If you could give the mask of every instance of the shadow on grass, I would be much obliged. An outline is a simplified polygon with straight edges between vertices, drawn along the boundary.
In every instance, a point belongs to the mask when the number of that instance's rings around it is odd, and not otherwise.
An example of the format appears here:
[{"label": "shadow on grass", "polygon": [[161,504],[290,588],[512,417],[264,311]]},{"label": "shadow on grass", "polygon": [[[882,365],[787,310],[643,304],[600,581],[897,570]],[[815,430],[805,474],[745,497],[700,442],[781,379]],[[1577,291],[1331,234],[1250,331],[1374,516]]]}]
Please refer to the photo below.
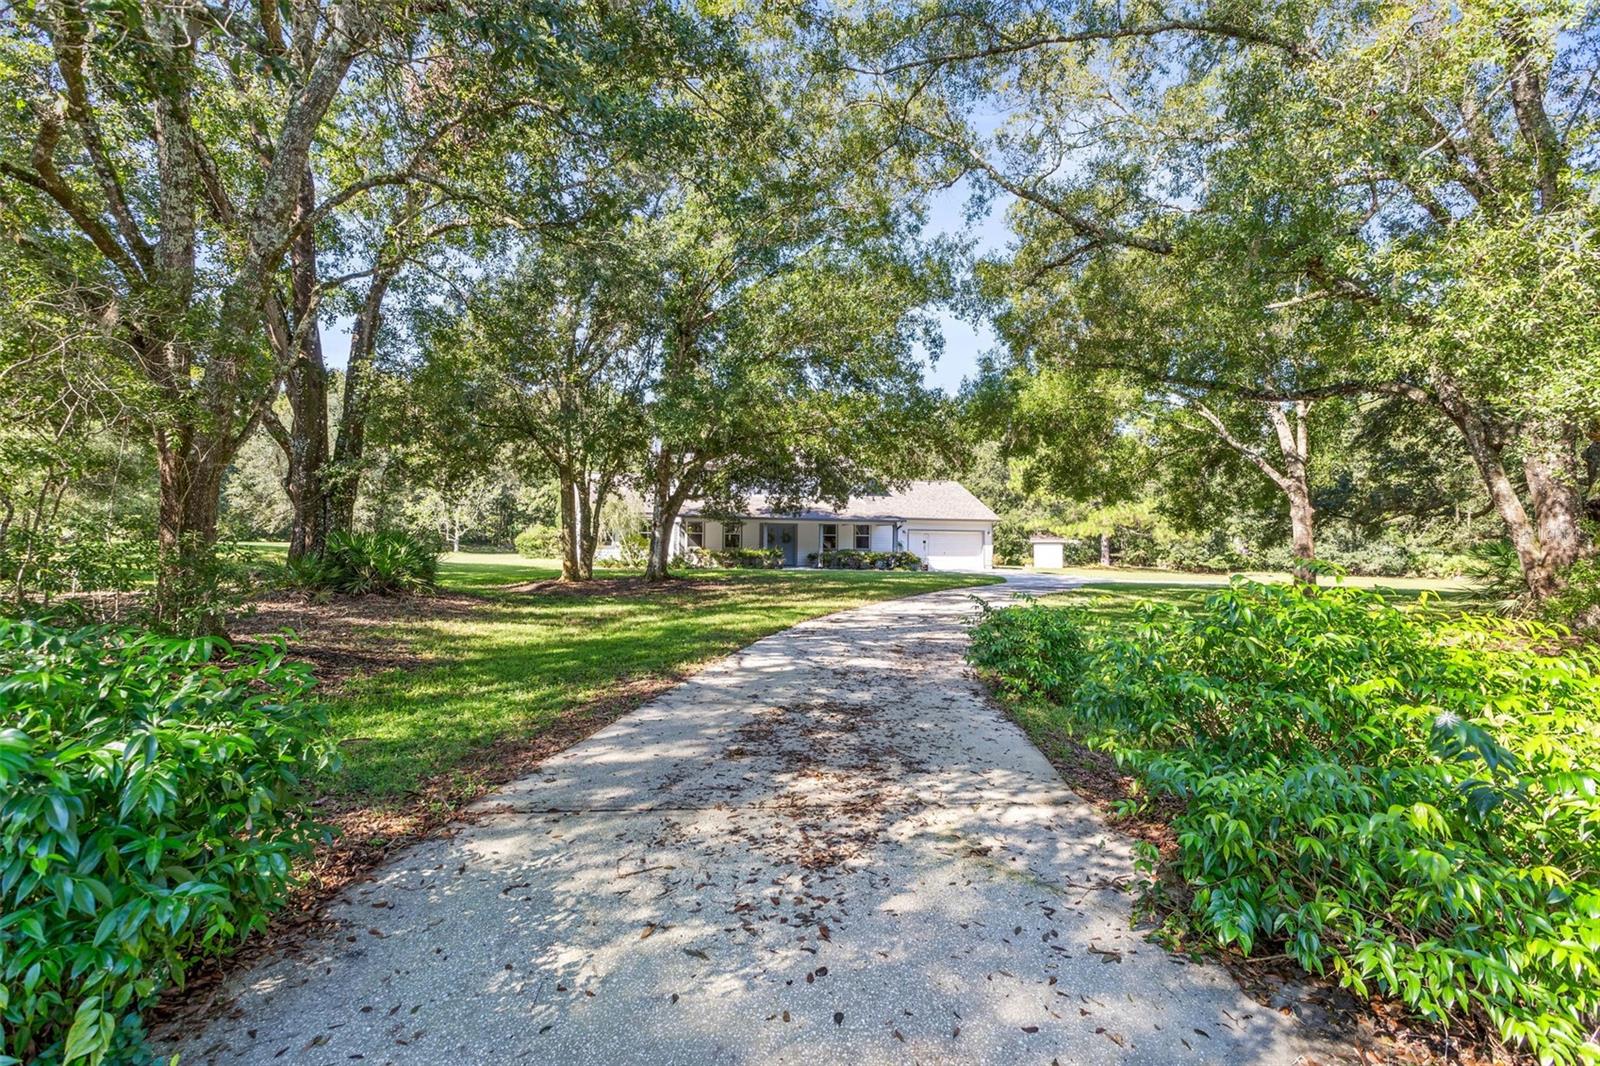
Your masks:
[{"label": "shadow on grass", "polygon": [[[1190,581],[1139,581],[1095,581],[1061,593],[1042,598],[1042,602],[1052,605],[1084,607],[1099,618],[1118,623],[1135,621],[1138,605],[1146,602],[1184,608],[1200,607],[1208,597],[1226,587],[1221,584],[1200,584]],[[1364,590],[1380,593],[1387,600],[1399,606],[1410,605],[1444,618],[1468,612],[1485,613],[1490,612],[1490,604],[1479,594],[1469,590],[1449,589],[1397,588],[1378,586]]]},{"label": "shadow on grass", "polygon": [[334,734],[342,739],[345,769],[328,784],[336,800],[382,803],[398,801],[438,775],[461,769],[486,750],[535,738],[562,719],[567,727],[592,712],[606,720],[618,713],[615,695],[624,688],[644,699],[652,692],[641,681],[679,679],[703,664],[798,622],[879,600],[981,583],[984,579],[966,575],[784,572],[713,572],[640,593],[637,581],[611,581],[577,592],[566,586],[520,592],[506,582],[545,581],[554,575],[540,568],[457,563],[441,570],[441,584],[479,596],[482,606],[466,613],[396,623],[385,636],[408,645],[423,665],[356,678],[342,688],[329,707]]}]

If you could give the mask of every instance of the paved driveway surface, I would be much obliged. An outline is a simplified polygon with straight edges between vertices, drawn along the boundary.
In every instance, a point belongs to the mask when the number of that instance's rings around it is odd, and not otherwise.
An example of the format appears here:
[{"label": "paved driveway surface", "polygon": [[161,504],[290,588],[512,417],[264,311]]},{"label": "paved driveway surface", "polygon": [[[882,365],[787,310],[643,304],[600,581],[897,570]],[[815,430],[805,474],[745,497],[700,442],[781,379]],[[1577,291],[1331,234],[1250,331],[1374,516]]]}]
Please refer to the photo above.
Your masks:
[{"label": "paved driveway surface", "polygon": [[1320,1045],[1297,1022],[1247,998],[1221,968],[1177,960],[1129,930],[1131,847],[1070,792],[1022,733],[995,711],[963,667],[964,625],[976,595],[990,601],[1063,584],[1035,577],[1002,587],[946,592],[868,606],[803,624],[750,646],[543,765],[541,771],[484,801],[485,817],[454,837],[413,848],[334,905],[344,931],[234,978],[232,1007],[206,1027],[168,1040],[186,1063],[1006,1063],[1329,1063],[1345,1058],[1342,1049]]}]

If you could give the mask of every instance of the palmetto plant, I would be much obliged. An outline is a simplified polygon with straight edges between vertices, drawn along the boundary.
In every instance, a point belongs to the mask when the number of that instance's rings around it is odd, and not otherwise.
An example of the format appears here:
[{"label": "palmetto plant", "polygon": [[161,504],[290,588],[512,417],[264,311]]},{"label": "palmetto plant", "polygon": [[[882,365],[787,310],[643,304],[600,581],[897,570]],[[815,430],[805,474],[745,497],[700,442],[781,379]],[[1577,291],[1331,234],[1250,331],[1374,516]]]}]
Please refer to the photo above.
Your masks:
[{"label": "palmetto plant", "polygon": [[1528,592],[1516,551],[1508,540],[1487,541],[1474,546],[1468,552],[1463,574],[1481,589],[1493,602],[1496,610],[1503,614],[1514,614],[1527,605]]},{"label": "palmetto plant", "polygon": [[357,595],[424,591],[433,587],[437,579],[439,548],[432,540],[397,531],[331,534],[322,557],[308,557],[291,565],[291,574],[295,584],[303,588]]}]

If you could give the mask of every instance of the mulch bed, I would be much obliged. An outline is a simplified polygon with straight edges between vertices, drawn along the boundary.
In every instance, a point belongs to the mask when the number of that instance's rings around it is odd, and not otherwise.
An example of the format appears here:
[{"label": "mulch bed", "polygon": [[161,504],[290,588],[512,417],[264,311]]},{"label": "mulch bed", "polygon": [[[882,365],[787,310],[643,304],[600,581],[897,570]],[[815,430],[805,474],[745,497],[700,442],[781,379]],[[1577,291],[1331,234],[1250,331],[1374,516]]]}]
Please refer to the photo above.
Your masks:
[{"label": "mulch bed", "polygon": [[[1362,999],[1330,980],[1306,972],[1294,960],[1277,953],[1246,957],[1235,950],[1206,946],[1205,956],[1224,965],[1242,989],[1259,1003],[1286,1014],[1298,1014],[1302,1021],[1332,1038],[1348,1041],[1358,1048],[1364,1062],[1409,1064],[1459,1063],[1463,1066],[1491,1066],[1532,1061],[1501,1048],[1491,1032],[1450,1033],[1408,1017],[1402,1005],[1376,997]],[[1187,907],[1191,895],[1177,868],[1179,847],[1171,822],[1183,806],[1175,800],[1146,801],[1136,815],[1123,815],[1117,805],[1133,797],[1134,778],[1122,772],[1110,755],[1086,747],[1063,732],[1052,730],[1037,745],[1073,792],[1092,805],[1117,831],[1155,845],[1161,854],[1162,891],[1142,902],[1158,921]],[[1027,730],[1009,702],[996,696],[995,703],[1017,724]],[[1197,945],[1185,944],[1184,951],[1194,953]]]},{"label": "mulch bed", "polygon": [[[426,840],[448,837],[470,822],[466,808],[491,789],[530,774],[540,762],[582,740],[684,680],[689,670],[669,675],[627,679],[612,685],[598,698],[557,718],[533,738],[498,743],[475,752],[468,761],[429,779],[400,803],[372,807],[326,797],[315,803],[317,818],[333,830],[332,838],[316,850],[301,870],[302,879],[268,927],[228,957],[199,960],[187,974],[184,989],[169,989],[146,1017],[155,1026],[210,1015],[228,977],[273,954],[294,949],[334,924],[323,915],[323,906],[348,886],[366,879],[391,856]],[[336,597],[314,600],[291,594],[258,602],[254,613],[230,624],[230,636],[242,643],[291,629],[290,656],[311,666],[324,691],[335,691],[351,679],[377,670],[415,668],[427,660],[392,635],[395,623],[460,618],[490,603],[465,594],[423,597]]]},{"label": "mulch bed", "polygon": [[323,691],[333,691],[354,676],[392,669],[412,669],[426,662],[424,657],[390,637],[387,631],[398,623],[459,619],[486,605],[484,599],[458,594],[438,594],[426,596],[352,596],[337,594],[313,597],[283,591],[254,602],[250,612],[229,621],[228,636],[237,643],[249,643],[289,631],[292,656],[311,667]]}]

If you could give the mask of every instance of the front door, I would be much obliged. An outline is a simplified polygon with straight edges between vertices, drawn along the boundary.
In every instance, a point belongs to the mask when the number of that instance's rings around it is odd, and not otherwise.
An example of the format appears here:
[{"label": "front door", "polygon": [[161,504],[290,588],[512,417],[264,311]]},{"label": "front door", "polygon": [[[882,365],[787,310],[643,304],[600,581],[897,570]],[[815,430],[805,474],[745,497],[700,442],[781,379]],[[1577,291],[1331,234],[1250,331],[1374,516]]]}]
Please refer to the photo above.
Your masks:
[{"label": "front door", "polygon": [[784,567],[793,567],[797,565],[798,553],[798,527],[794,524],[763,524],[763,547],[769,549],[777,548],[782,551]]}]

